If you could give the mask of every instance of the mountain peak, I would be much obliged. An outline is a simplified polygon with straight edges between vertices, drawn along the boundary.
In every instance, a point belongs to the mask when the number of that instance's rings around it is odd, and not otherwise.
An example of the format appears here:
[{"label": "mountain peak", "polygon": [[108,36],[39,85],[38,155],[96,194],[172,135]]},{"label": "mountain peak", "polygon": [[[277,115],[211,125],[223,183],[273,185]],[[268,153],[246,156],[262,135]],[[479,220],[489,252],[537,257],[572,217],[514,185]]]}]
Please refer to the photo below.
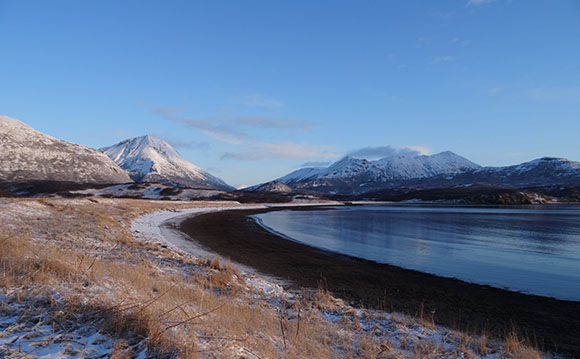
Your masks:
[{"label": "mountain peak", "polygon": [[538,167],[550,168],[551,171],[562,171],[571,170],[575,171],[580,169],[580,162],[571,161],[565,158],[551,157],[544,157],[522,163],[518,165],[510,166],[505,168],[513,168],[520,172],[529,171],[534,169]]},{"label": "mountain peak", "polygon": [[457,165],[472,169],[475,169],[481,167],[480,165],[468,160],[464,157],[457,154],[451,151],[442,151],[444,152],[437,153],[432,155],[426,156],[433,160],[441,161],[449,164],[453,163]]},{"label": "mountain peak", "polygon": [[99,149],[129,173],[133,179],[140,182],[157,182],[184,187],[220,189],[221,190],[233,190],[233,188],[220,179],[208,173],[185,159],[168,143],[163,139],[150,135],[146,135],[125,140],[112,146]]},{"label": "mountain peak", "polygon": [[151,145],[160,145],[169,147],[173,148],[172,147],[169,143],[162,139],[158,137],[149,134],[142,136],[134,138],[137,139],[143,142],[144,143]]},{"label": "mountain peak", "polygon": [[11,128],[20,128],[27,129],[35,131],[34,129],[23,122],[20,121],[10,117],[4,115],[0,115],[0,126]]},{"label": "mountain peak", "polygon": [[537,161],[550,162],[573,162],[565,158],[555,157],[551,157],[548,156],[537,159]]},{"label": "mountain peak", "polygon": [[119,144],[129,144],[129,143],[133,146],[139,147],[143,147],[147,146],[163,148],[168,148],[175,151],[173,147],[169,143],[162,139],[158,137],[151,135],[147,134],[142,136],[139,136],[121,141]]},{"label": "mountain peak", "polygon": [[333,164],[332,163],[331,167],[336,165],[343,164],[352,164],[371,163],[366,159],[362,158],[352,157],[347,155],[337,161]]},{"label": "mountain peak", "polygon": [[431,155],[433,156],[458,156],[457,154],[449,150],[445,150],[447,151],[443,151],[436,154]]}]

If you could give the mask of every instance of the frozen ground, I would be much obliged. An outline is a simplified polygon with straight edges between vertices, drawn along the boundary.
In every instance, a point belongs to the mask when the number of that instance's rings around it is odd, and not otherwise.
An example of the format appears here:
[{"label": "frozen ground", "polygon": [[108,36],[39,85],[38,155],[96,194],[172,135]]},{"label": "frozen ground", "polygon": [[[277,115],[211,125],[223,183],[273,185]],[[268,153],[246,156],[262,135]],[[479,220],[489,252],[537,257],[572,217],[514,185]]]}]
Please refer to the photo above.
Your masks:
[{"label": "frozen ground", "polygon": [[[2,306],[0,313],[0,358],[84,358],[88,359],[107,358],[114,354],[129,353],[136,358],[147,358],[146,348],[143,342],[120,344],[116,344],[109,335],[101,331],[99,323],[92,318],[85,318],[81,315],[72,315],[62,310],[51,311],[44,298],[31,298],[24,301],[16,301],[10,296],[0,295]],[[50,299],[53,305],[59,305],[59,296],[55,294]]]}]

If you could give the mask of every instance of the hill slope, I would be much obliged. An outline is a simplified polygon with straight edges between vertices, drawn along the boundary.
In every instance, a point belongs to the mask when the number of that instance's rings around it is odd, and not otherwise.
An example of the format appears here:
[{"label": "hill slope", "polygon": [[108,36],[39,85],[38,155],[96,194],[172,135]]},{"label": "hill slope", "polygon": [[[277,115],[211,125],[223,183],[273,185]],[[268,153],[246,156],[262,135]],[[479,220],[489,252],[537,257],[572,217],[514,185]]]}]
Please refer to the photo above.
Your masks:
[{"label": "hill slope", "polygon": [[0,116],[0,181],[9,183],[18,182],[48,181],[55,182],[67,182],[83,184],[116,184],[133,182],[128,174],[101,152],[91,148],[57,139],[37,131],[22,122],[6,116]]}]

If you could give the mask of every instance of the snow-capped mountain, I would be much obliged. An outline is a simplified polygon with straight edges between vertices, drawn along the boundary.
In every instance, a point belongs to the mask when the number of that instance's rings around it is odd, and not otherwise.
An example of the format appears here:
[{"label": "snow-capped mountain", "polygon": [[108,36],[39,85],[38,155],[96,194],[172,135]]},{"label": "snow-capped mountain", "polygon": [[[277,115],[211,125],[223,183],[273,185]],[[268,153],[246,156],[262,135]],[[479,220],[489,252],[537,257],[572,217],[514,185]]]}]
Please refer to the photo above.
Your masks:
[{"label": "snow-capped mountain", "polygon": [[216,189],[229,191],[234,189],[222,180],[204,171],[182,157],[170,144],[159,138],[148,135],[126,140],[112,146],[99,149],[122,168],[129,172],[132,179],[138,182],[158,182],[183,187]]},{"label": "snow-capped mountain", "polygon": [[28,182],[37,181],[70,182],[82,184],[116,184],[133,182],[128,174],[101,152],[91,148],[57,139],[37,131],[22,122],[6,116],[0,116],[0,182]]},{"label": "snow-capped mountain", "polygon": [[565,185],[580,186],[580,162],[571,161],[563,158],[545,157],[516,165],[501,167],[483,167],[471,172],[459,174],[450,179],[450,182],[457,185],[462,185],[475,183],[480,184],[489,184],[519,188],[553,185]]},{"label": "snow-capped mountain", "polygon": [[428,156],[415,156],[409,155],[393,156],[374,161],[346,157],[326,168],[302,168],[276,180],[286,184],[296,190],[304,190],[328,193],[355,194],[401,188],[425,189],[463,187],[478,185],[518,189],[552,186],[580,186],[580,163],[561,158],[546,157],[516,165],[501,167],[482,167],[454,153],[448,151]]},{"label": "snow-capped mountain", "polygon": [[355,192],[366,191],[372,187],[393,185],[407,180],[425,178],[441,175],[450,176],[480,168],[480,166],[450,151],[447,151],[433,155],[413,155],[407,154],[388,157],[374,161],[349,157],[345,157],[326,168],[304,168],[293,172],[276,180],[298,189],[312,189],[324,191]]},{"label": "snow-capped mountain", "polygon": [[393,156],[382,159],[375,162],[378,167],[384,170],[386,175],[390,175],[392,179],[400,179],[423,178],[441,175],[453,175],[480,168],[480,166],[450,151],[443,152],[428,156],[427,155],[411,156]]}]

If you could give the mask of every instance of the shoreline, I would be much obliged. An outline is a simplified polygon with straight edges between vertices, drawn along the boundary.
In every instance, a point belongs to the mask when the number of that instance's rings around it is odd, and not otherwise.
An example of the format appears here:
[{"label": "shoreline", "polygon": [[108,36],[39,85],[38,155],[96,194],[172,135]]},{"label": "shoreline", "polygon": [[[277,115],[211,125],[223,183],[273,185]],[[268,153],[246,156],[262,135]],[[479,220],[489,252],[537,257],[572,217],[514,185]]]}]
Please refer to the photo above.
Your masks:
[{"label": "shoreline", "polygon": [[[318,208],[322,209],[326,206],[340,206],[344,204],[337,202],[330,202],[328,203],[266,204],[247,205],[246,206],[236,203],[236,205],[217,207],[207,207],[176,210],[162,210],[147,214],[133,220],[131,228],[132,235],[135,239],[146,242],[155,242],[179,252],[210,260],[215,257],[226,262],[228,258],[221,255],[221,254],[206,248],[180,229],[181,223],[196,216],[213,213],[227,211],[234,211],[255,210],[264,211],[290,209],[298,210],[306,208],[311,209]],[[236,265],[240,267],[244,271],[264,277],[267,280],[277,284],[289,284],[285,280],[260,272],[253,267],[236,261]]]},{"label": "shoreline", "polygon": [[[175,216],[170,225],[173,230],[182,232],[181,236],[209,255],[216,254],[270,279],[281,282],[289,289],[316,289],[321,285],[337,296],[354,304],[391,312],[399,312],[432,320],[439,325],[470,332],[490,334],[501,338],[514,326],[520,333],[537,342],[538,347],[580,356],[580,345],[574,333],[580,332],[580,303],[508,291],[490,286],[468,283],[457,279],[440,277],[434,275],[330,252],[286,239],[260,226],[250,215],[285,209],[301,210],[303,206],[286,206],[233,207],[210,211],[200,211],[193,216],[186,214]],[[322,203],[314,207],[324,207],[335,203]],[[169,227],[166,220],[161,227]]]}]

